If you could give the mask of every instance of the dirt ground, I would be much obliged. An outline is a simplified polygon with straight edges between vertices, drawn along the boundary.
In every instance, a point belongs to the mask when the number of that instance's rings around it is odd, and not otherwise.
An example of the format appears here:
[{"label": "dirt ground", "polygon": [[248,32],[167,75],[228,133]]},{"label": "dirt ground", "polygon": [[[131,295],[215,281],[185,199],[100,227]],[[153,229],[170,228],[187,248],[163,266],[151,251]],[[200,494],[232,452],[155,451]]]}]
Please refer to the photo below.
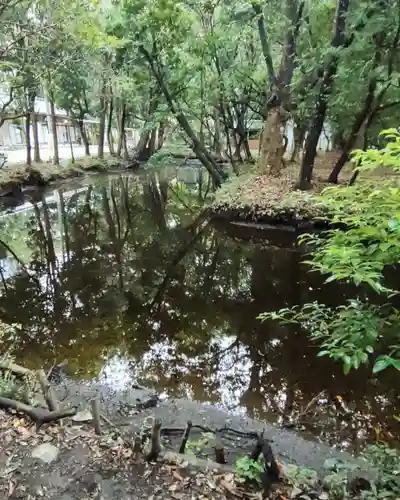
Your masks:
[{"label": "dirt ground", "polygon": [[[217,500],[226,498],[226,490],[219,483],[224,480],[223,476],[218,476],[212,472],[191,471],[185,464],[178,466],[163,464],[148,464],[142,460],[138,461],[133,456],[131,448],[124,443],[122,439],[108,434],[100,437],[96,436],[93,430],[83,425],[66,425],[61,427],[57,424],[47,426],[36,432],[35,426],[23,419],[6,415],[0,411],[0,498],[18,500],[50,499],[55,500],[77,500],[100,499],[104,500],[157,499],[172,499],[176,500],[213,498]],[[41,458],[35,457],[40,449],[44,452],[47,448],[56,452],[57,456],[49,457],[42,453]]]}]

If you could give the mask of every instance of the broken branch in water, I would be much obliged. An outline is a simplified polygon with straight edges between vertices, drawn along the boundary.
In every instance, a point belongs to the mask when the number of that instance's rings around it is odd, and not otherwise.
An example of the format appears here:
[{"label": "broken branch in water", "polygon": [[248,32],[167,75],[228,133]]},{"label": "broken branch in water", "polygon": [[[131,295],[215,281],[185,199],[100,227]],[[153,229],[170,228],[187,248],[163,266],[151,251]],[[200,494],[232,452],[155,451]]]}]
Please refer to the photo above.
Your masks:
[{"label": "broken branch in water", "polygon": [[37,378],[41,388],[47,405],[50,411],[58,411],[58,403],[48,380],[44,371],[45,370],[37,370]]},{"label": "broken branch in water", "polygon": [[31,418],[34,422],[40,425],[58,420],[66,417],[70,417],[74,416],[77,412],[77,408],[72,408],[60,409],[53,411],[48,411],[41,408],[36,408],[14,400],[2,397],[0,397],[0,408],[7,410],[12,409],[19,413],[25,414]]},{"label": "broken branch in water", "polygon": [[97,396],[91,400],[92,413],[93,419],[93,423],[96,435],[102,435],[101,425],[100,404],[101,406],[100,400],[100,396]]},{"label": "broken branch in water", "polygon": [[187,425],[183,435],[181,444],[178,452],[184,454],[186,446],[189,436],[192,426],[192,421],[188,420]]},{"label": "broken branch in water", "polygon": [[162,424],[161,420],[159,418],[155,418],[153,424],[151,431],[150,442],[150,450],[146,457],[146,461],[153,461],[157,459],[161,452],[161,434],[160,432]]}]

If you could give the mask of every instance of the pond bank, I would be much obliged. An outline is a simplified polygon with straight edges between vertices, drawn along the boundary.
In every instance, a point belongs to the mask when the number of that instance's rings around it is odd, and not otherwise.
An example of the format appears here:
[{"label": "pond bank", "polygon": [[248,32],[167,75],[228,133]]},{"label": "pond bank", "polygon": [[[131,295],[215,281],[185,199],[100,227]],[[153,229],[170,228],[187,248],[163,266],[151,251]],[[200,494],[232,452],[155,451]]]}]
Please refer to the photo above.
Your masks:
[{"label": "pond bank", "polygon": [[[227,481],[227,472],[235,470],[236,459],[248,455],[254,448],[257,438],[264,430],[264,437],[270,442],[275,456],[287,472],[289,464],[314,469],[322,480],[329,472],[324,466],[325,459],[332,459],[354,466],[349,478],[374,478],[374,472],[363,462],[346,453],[339,452],[325,445],[305,440],[288,431],[278,429],[263,422],[230,414],[210,405],[205,405],[187,399],[165,400],[154,404],[154,392],[135,385],[130,391],[116,392],[98,384],[82,384],[66,379],[53,387],[62,407],[75,407],[78,411],[75,417],[66,419],[61,427],[56,422],[36,430],[29,420],[4,415],[0,410],[0,421],[2,453],[0,457],[0,475],[9,480],[6,485],[11,499],[38,498],[71,500],[77,498],[96,498],[95,493],[101,494],[103,499],[152,497],[182,499],[211,495],[215,498],[226,498],[226,493],[245,498],[259,498],[236,484],[232,474]],[[133,445],[136,436],[148,432],[154,419],[160,419],[162,423],[161,434],[164,449],[178,451],[182,438],[182,434],[189,420],[194,424],[186,447],[186,463],[177,467],[166,465],[172,459],[160,458],[157,465],[147,464],[144,458],[136,459]],[[113,426],[102,425],[102,435],[96,436],[93,429],[92,417],[88,407],[95,396],[101,400],[101,411],[105,421]],[[225,452],[227,466],[219,466],[213,461],[215,441],[206,436],[216,429]],[[122,419],[120,412],[122,406],[128,411]],[[315,482],[313,490],[320,491],[321,486]],[[176,491],[186,492],[183,496]],[[193,458],[193,451],[199,459]]]},{"label": "pond bank", "polygon": [[71,163],[64,167],[44,163],[33,165],[29,167],[25,165],[6,167],[0,170],[0,198],[15,197],[21,196],[24,191],[45,188],[53,184],[69,179],[80,177],[90,173],[103,173],[126,168],[126,162],[122,159],[111,157],[106,157],[103,159],[92,157],[86,157],[75,161],[74,165]]}]

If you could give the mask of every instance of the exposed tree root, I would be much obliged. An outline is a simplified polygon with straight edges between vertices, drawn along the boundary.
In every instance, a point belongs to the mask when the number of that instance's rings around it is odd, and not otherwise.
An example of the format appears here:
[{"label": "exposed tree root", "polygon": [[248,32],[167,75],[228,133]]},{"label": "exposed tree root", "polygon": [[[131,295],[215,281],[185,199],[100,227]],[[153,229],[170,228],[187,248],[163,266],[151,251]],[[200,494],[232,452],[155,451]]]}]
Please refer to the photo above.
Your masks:
[{"label": "exposed tree root", "polygon": [[2,397],[0,397],[0,408],[7,410],[12,409],[19,413],[26,415],[32,419],[36,424],[41,425],[61,419],[66,417],[70,417],[74,416],[77,412],[77,408],[71,408],[61,409],[53,411],[48,411],[42,408],[36,408],[25,404],[18,401]]}]

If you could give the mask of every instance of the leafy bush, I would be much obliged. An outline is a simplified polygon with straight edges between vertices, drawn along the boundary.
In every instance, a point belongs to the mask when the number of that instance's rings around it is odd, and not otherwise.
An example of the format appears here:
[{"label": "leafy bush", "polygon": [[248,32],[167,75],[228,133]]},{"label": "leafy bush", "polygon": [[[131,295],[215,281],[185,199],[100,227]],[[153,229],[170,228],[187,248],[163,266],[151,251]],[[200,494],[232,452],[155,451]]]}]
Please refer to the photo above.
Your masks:
[{"label": "leafy bush", "polygon": [[261,475],[264,469],[263,463],[263,459],[261,456],[258,461],[253,460],[247,456],[244,456],[239,458],[236,462],[235,467],[235,472],[239,482],[252,482],[261,483]]},{"label": "leafy bush", "polygon": [[389,500],[400,499],[400,454],[398,450],[390,448],[384,445],[371,445],[364,451],[363,455],[370,465],[376,468],[378,476],[371,489],[362,493],[362,498],[366,500],[376,500],[385,499]]},{"label": "leafy bush", "polygon": [[[361,285],[389,298],[400,291],[388,286],[385,280],[384,271],[388,266],[396,266],[400,260],[400,188],[393,178],[381,178],[378,186],[367,180],[355,186],[326,188],[317,199],[320,206],[332,216],[332,222],[347,229],[326,231],[322,234],[311,234],[303,236],[300,240],[311,250],[311,258],[307,262],[313,270],[327,276],[326,283],[333,281],[351,282],[357,286]],[[384,353],[375,360],[374,373],[390,367],[400,370],[400,354],[399,311],[390,304],[379,306],[372,305],[366,300],[357,299],[337,308],[330,308],[323,304],[313,303],[299,308],[285,309],[275,312],[261,314],[261,320],[272,319],[288,322],[296,321],[310,331],[311,337],[323,343],[319,355],[327,355],[343,363],[345,374],[369,361],[369,356],[378,350]],[[394,174],[400,170],[400,134],[392,128],[380,134],[387,143],[381,150],[355,151],[354,156],[358,169],[361,173],[383,167],[392,169]]]}]

